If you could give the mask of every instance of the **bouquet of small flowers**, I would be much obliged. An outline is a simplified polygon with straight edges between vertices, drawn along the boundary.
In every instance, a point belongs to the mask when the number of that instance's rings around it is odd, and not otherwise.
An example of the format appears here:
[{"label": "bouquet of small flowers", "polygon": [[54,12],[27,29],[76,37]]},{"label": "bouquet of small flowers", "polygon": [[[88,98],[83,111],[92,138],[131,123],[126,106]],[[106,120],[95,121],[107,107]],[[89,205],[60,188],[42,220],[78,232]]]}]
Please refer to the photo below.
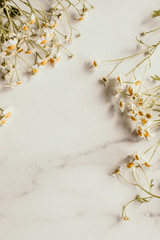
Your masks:
[{"label": "bouquet of small flowers", "polygon": [[[97,69],[105,63],[114,64],[113,68],[106,76],[102,77],[100,81],[106,89],[115,105],[115,107],[118,106],[121,117],[121,121],[125,122],[125,127],[139,140],[143,139],[148,140],[155,134],[157,133],[160,126],[160,83],[159,85],[160,77],[157,75],[151,75],[147,74],[151,68],[152,56],[158,48],[160,44],[160,38],[154,42],[154,38],[150,38],[156,33],[158,35],[160,27],[156,28],[140,34],[140,38],[136,38],[137,41],[141,50],[140,51],[128,56],[112,60],[98,61],[94,60],[90,64],[91,69]],[[137,195],[123,207],[122,216],[120,217],[124,220],[129,220],[126,211],[128,205],[133,202],[145,203],[151,201],[152,198],[160,198],[160,196],[152,192],[154,186],[157,185],[154,179],[148,177],[149,169],[154,165],[153,160],[157,150],[160,145],[160,140],[143,152],[136,152],[127,157],[122,165],[115,170],[113,176],[117,176],[131,186],[135,186],[137,190]],[[134,58],[134,62],[126,74],[121,75],[115,73],[120,66]],[[153,11],[152,18],[159,17],[160,15],[160,10]]]},{"label": "bouquet of small flowers", "polygon": [[[54,0],[50,6],[48,6],[48,10],[44,9],[41,3],[36,0],[1,0],[0,3],[0,77],[3,82],[3,86],[10,88],[23,83],[27,79],[21,76],[23,68],[28,74],[37,75],[42,67],[49,64],[55,67],[60,60],[60,49],[63,48],[68,53],[70,58],[74,56],[65,46],[65,42],[71,42],[74,35],[77,36],[81,36],[78,30],[72,26],[72,21],[70,11],[75,12],[75,20],[81,21],[84,20],[89,8],[93,9],[93,6],[89,4],[86,0]],[[1,108],[0,125],[4,125],[6,122],[6,111]],[[18,69],[21,63],[21,71]],[[63,27],[61,26],[61,22],[63,22]],[[8,117],[12,115],[9,113]]]}]

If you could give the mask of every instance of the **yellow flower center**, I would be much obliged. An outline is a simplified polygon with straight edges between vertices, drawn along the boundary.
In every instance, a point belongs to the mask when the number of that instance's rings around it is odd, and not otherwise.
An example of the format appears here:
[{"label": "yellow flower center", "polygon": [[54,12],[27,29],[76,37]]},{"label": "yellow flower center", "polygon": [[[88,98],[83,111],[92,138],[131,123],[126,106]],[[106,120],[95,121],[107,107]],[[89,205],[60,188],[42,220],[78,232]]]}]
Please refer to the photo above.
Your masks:
[{"label": "yellow flower center", "polygon": [[140,111],[137,113],[141,116],[143,116],[144,115],[142,111]]},{"label": "yellow flower center", "polygon": [[133,94],[133,88],[129,87],[128,90],[128,91],[131,97]]},{"label": "yellow flower center", "polygon": [[94,59],[93,63],[94,67],[98,67],[98,65],[96,61]]},{"label": "yellow flower center", "polygon": [[130,163],[128,163],[127,166],[128,168],[132,168],[135,164],[132,162]]},{"label": "yellow flower center", "polygon": [[57,62],[59,62],[61,58],[59,55],[57,58]]},{"label": "yellow flower center", "polygon": [[149,113],[147,113],[146,116],[149,120],[150,119],[152,118],[152,115]]},{"label": "yellow flower center", "polygon": [[7,48],[10,50],[12,50],[16,48],[16,44],[12,45]]},{"label": "yellow flower center", "polygon": [[28,54],[32,54],[34,52],[31,50],[29,50],[24,53]]},{"label": "yellow flower center", "polygon": [[36,20],[34,18],[31,22],[31,26],[32,25],[34,24]]},{"label": "yellow flower center", "polygon": [[56,28],[56,27],[58,24],[58,22],[55,22],[53,26],[52,27],[52,28]]},{"label": "yellow flower center", "polygon": [[117,174],[120,172],[120,169],[117,169],[117,171],[116,169],[114,173]]},{"label": "yellow flower center", "polygon": [[52,58],[50,58],[50,62],[53,64],[55,64],[55,60]]},{"label": "yellow flower center", "polygon": [[135,85],[137,86],[141,84],[142,82],[140,80],[136,82]]},{"label": "yellow flower center", "polygon": [[137,160],[139,160],[140,159],[138,155],[139,154],[135,154],[136,161]]},{"label": "yellow flower center", "polygon": [[39,69],[36,68],[32,70],[32,73],[35,74],[39,72]]},{"label": "yellow flower center", "polygon": [[82,21],[85,19],[85,18],[86,17],[82,17],[77,20]]},{"label": "yellow flower center", "polygon": [[6,116],[6,118],[10,118],[12,114],[11,112],[8,112]]},{"label": "yellow flower center", "polygon": [[45,44],[49,41],[46,39],[42,41],[41,44]]},{"label": "yellow flower center", "polygon": [[103,79],[103,82],[107,82],[108,81],[107,78],[103,77],[102,81]]},{"label": "yellow flower center", "polygon": [[144,125],[148,122],[144,117],[142,121]]},{"label": "yellow flower center", "polygon": [[119,75],[117,78],[117,79],[121,86],[121,79]]},{"label": "yellow flower center", "polygon": [[139,128],[137,132],[140,137],[142,136],[142,132]]},{"label": "yellow flower center", "polygon": [[1,125],[2,125],[6,124],[7,120],[6,119],[1,121]]},{"label": "yellow flower center", "polygon": [[27,26],[26,26],[22,29],[25,31],[26,31],[30,28]]},{"label": "yellow flower center", "polygon": [[46,65],[48,62],[46,58],[45,60],[41,62],[41,65]]},{"label": "yellow flower center", "polygon": [[137,119],[133,116],[131,116],[131,118],[133,121],[137,121]]},{"label": "yellow flower center", "polygon": [[151,167],[151,165],[146,162],[144,163],[147,167]]},{"label": "yellow flower center", "polygon": [[123,102],[121,100],[120,102],[120,106],[122,109],[123,106]]},{"label": "yellow flower center", "polygon": [[150,134],[146,129],[144,135],[146,138],[150,137]]}]

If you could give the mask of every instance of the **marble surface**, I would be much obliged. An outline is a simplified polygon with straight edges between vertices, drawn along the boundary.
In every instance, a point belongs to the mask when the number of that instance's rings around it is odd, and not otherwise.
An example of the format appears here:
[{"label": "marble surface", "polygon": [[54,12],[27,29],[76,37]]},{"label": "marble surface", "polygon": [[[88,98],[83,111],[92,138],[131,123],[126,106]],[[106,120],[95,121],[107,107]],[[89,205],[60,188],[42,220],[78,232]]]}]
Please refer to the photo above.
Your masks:
[{"label": "marble surface", "polygon": [[154,200],[145,205],[132,205],[129,209],[130,221],[124,222],[119,220],[122,207],[135,193],[133,189],[128,188],[125,184],[110,176],[112,172],[125,156],[135,150],[149,143],[136,142],[120,123],[118,114],[112,111],[112,107],[106,98],[102,86],[98,84],[98,79],[107,71],[107,67],[95,72],[88,71],[86,66],[89,58],[103,59],[119,57],[127,54],[136,47],[135,37],[143,30],[152,26],[154,22],[148,18],[153,10],[159,8],[159,0],[100,0],[92,1],[96,9],[88,14],[87,20],[78,25],[83,37],[74,41],[69,47],[75,54],[75,58],[71,60],[63,59],[56,69],[45,69],[38,77],[27,82],[22,86],[12,90],[1,90],[0,98],[1,104],[14,107],[15,111],[13,117],[5,127],[0,129],[0,240],[7,240],[88,240],[142,239],[149,240],[154,236],[157,240],[160,233],[160,217],[159,200]]}]

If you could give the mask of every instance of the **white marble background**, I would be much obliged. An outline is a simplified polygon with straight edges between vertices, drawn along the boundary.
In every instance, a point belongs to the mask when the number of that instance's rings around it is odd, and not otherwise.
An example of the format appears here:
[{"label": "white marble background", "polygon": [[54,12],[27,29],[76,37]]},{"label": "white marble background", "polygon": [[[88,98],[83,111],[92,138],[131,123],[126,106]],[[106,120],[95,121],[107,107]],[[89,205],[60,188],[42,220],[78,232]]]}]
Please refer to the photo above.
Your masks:
[{"label": "white marble background", "polygon": [[[78,26],[82,33],[82,37],[74,41],[70,47],[77,57],[68,61],[65,57],[56,69],[45,69],[38,77],[13,90],[1,90],[0,97],[1,104],[13,106],[15,110],[14,114],[8,125],[0,129],[0,240],[89,240],[142,239],[149,240],[153,237],[158,240],[160,232],[160,215],[159,200],[154,200],[148,204],[131,206],[128,210],[132,221],[123,222],[118,220],[123,205],[135,194],[134,189],[128,188],[125,184],[114,179],[110,176],[111,172],[126,155],[146,143],[136,143],[121,125],[117,115],[112,110],[103,93],[103,88],[98,83],[98,79],[103,71],[93,73],[88,71],[85,64],[89,58],[113,58],[128,54],[136,45],[135,36],[153,25],[153,21],[148,20],[152,10],[159,8],[159,0],[100,0],[92,1],[96,9],[90,13],[85,21]],[[152,212],[151,217],[146,217],[146,212]]]}]

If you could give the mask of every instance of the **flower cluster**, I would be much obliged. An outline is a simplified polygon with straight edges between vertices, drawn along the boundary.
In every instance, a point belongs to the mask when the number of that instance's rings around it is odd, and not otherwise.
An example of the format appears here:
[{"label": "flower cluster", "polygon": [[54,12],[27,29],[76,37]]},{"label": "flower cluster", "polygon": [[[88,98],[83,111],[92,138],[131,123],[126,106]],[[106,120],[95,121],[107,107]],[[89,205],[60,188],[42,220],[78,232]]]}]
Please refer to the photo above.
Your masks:
[{"label": "flower cluster", "polygon": [[[115,98],[116,98],[116,103],[119,107],[120,110],[125,118],[122,119],[127,122],[127,126],[135,133],[141,138],[148,139],[151,137],[151,129],[156,126],[154,121],[157,121],[158,117],[156,113],[155,108],[157,105],[159,101],[159,92],[152,94],[152,92],[148,90],[147,91],[143,91],[143,87],[142,82],[141,80],[129,82],[123,77],[119,76],[118,77],[106,80],[107,79],[102,79],[106,87],[110,88],[110,90]],[[112,84],[109,84],[111,80]],[[158,111],[158,106],[157,108],[157,113]]]},{"label": "flower cluster", "polygon": [[[147,176],[148,170],[149,167],[150,169],[152,165],[151,163],[156,152],[160,144],[160,142],[157,143],[145,151],[144,153],[138,152],[132,155],[128,156],[127,161],[127,162],[117,169],[115,171],[113,175],[113,177],[118,176],[122,179],[128,184],[132,186],[135,186],[137,190],[137,194],[135,198],[130,201],[123,207],[121,219],[124,220],[129,220],[129,217],[127,216],[126,209],[129,204],[136,201],[142,204],[151,201],[152,198],[159,198],[160,200],[160,196],[152,193],[152,190],[155,184],[153,183],[155,182],[153,178],[151,179]],[[151,151],[152,149],[152,153],[150,157],[146,157],[147,154],[148,156],[148,152]]]},{"label": "flower cluster", "polygon": [[[70,58],[74,56],[65,46],[66,42],[71,42],[74,36],[80,36],[80,32],[71,25],[71,17],[74,10],[76,14],[75,20],[81,21],[84,20],[86,14],[90,8],[93,9],[93,6],[89,4],[86,0],[82,1],[76,0],[71,1],[69,0],[54,0],[51,5],[49,10],[46,11],[40,3],[36,0],[0,0],[0,7],[1,12],[0,17],[0,76],[3,81],[5,87],[13,87],[22,84],[26,79],[20,78],[24,71],[32,75],[37,75],[42,67],[48,64],[56,66],[61,59],[60,52],[61,47],[66,51]],[[21,69],[19,70],[19,65],[21,65]]]},{"label": "flower cluster", "polygon": [[[124,125],[130,132],[136,134],[137,138],[144,139],[149,139],[157,132],[160,125],[160,83],[159,85],[160,77],[159,75],[150,76],[147,74],[149,69],[151,68],[151,60],[154,53],[160,45],[160,39],[155,43],[151,43],[151,38],[148,39],[145,37],[159,31],[160,27],[141,33],[140,39],[136,38],[141,49],[140,51],[132,55],[117,59],[101,61],[94,60],[88,65],[92,69],[98,69],[105,63],[115,64],[113,68],[106,76],[102,77],[100,82],[104,85],[106,89],[105,93],[108,94],[108,99],[112,100],[115,105],[115,109],[118,105],[118,110]],[[153,179],[149,180],[147,175],[148,169],[152,166],[151,161],[156,151],[160,144],[159,142],[142,153],[135,153],[127,158],[127,162],[118,168],[113,175],[121,177],[124,181],[132,186],[136,186],[141,192],[138,192],[135,198],[127,203],[123,208],[122,215],[122,220],[129,220],[129,219],[126,213],[126,209],[129,204],[135,201],[142,203],[150,201],[153,197],[160,198],[160,196],[152,193]],[[128,72],[122,75],[119,75],[121,65],[131,59],[131,66],[127,64]],[[160,16],[160,11],[158,10],[153,13],[152,17],[156,17]],[[149,160],[145,155],[152,149],[153,151]],[[148,195],[146,196],[142,196],[142,192]]]},{"label": "flower cluster", "polygon": [[[6,81],[8,86],[10,86],[22,83],[18,75],[17,67],[19,61],[23,62],[26,65],[29,72],[34,75],[38,73],[40,69],[49,62],[54,66],[60,61],[60,57],[59,52],[60,48],[65,48],[71,58],[74,55],[68,51],[64,46],[66,40],[70,42],[73,36],[73,30],[77,35],[77,30],[71,26],[71,23],[68,10],[71,7],[76,10],[79,16],[77,19],[82,20],[88,10],[86,1],[81,2],[76,0],[72,2],[68,0],[61,1],[55,0],[52,4],[49,11],[45,11],[43,7],[37,0],[33,0],[30,2],[29,0],[23,1],[22,0],[16,1],[9,1],[3,0],[1,4],[1,10],[2,14],[0,40],[1,38],[0,65],[0,71],[1,75]],[[61,18],[68,26],[69,23],[69,33],[65,34],[57,28],[59,27]],[[20,3],[24,5],[23,7],[19,7]],[[36,7],[32,6],[35,1]],[[28,57],[32,55],[32,59]],[[31,60],[33,64],[29,64]],[[15,76],[16,81],[13,80]]]},{"label": "flower cluster", "polygon": [[[154,76],[150,76],[150,80],[155,81],[155,86],[149,89],[147,85],[147,79],[146,75],[147,71],[151,66],[151,58],[156,49],[160,44],[160,40],[155,44],[149,46],[141,40],[136,39],[140,44],[144,46],[145,44],[145,49],[137,53],[123,58],[112,60],[102,61],[98,61],[94,60],[89,65],[91,69],[97,69],[103,64],[107,62],[116,64],[111,72],[101,79],[101,81],[105,87],[109,89],[109,93],[117,100],[115,105],[118,105],[120,110],[123,114],[125,121],[127,121],[127,125],[131,132],[136,133],[140,138],[149,139],[152,134],[152,130],[160,126],[160,114],[159,116],[160,108],[160,84],[158,84],[160,77],[156,75]],[[122,76],[117,74],[115,78],[115,72],[120,65],[127,60],[142,55],[143,59],[134,67]],[[144,69],[143,76],[136,76],[136,70],[142,66]]]}]

